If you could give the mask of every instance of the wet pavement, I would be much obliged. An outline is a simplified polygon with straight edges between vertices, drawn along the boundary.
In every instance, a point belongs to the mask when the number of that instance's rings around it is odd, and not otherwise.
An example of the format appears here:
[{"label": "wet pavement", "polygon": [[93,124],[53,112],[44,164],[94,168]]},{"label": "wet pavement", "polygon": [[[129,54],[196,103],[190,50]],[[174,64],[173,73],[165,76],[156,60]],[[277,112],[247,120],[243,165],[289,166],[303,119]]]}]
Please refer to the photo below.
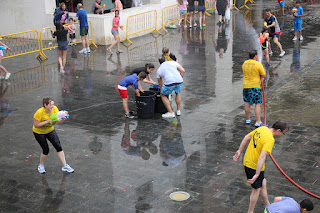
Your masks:
[{"label": "wet pavement", "polygon": [[[110,56],[103,45],[86,57],[77,53],[79,46],[69,48],[65,75],[59,75],[56,50],[47,51],[48,61],[40,64],[30,55],[3,60],[2,64],[13,73],[9,85],[5,82],[0,82],[1,96],[1,143],[0,212],[7,212],[194,212],[246,212],[251,188],[247,185],[241,163],[232,161],[232,157],[246,133],[254,129],[253,125],[245,126],[244,108],[242,97],[242,64],[247,58],[247,51],[257,47],[256,31],[260,31],[263,21],[261,14],[266,5],[259,2],[251,6],[252,10],[246,13],[236,12],[227,26],[216,26],[217,18],[208,17],[206,30],[176,29],[163,36],[156,35],[132,39],[134,45],[127,47],[122,46],[123,54]],[[301,44],[293,42],[292,17],[288,15],[280,19],[282,30],[281,42],[287,54],[281,59],[275,47],[265,85],[267,89],[267,122],[271,124],[278,119],[285,119],[292,126],[286,136],[276,140],[273,156],[288,175],[305,189],[320,195],[319,178],[319,135],[320,128],[319,99],[319,26],[320,4],[304,6],[307,16],[303,18],[304,34],[305,39]],[[182,114],[179,118],[164,120],[158,113],[153,119],[124,119],[121,100],[116,89],[117,83],[133,69],[151,61],[158,67],[157,59],[165,46],[170,48],[186,71],[182,93]],[[53,146],[45,164],[47,173],[43,175],[38,174],[37,167],[41,150],[32,133],[32,116],[41,105],[42,97],[52,96],[58,108],[70,111],[70,119],[63,124],[56,126],[68,162],[76,171],[72,174],[63,174]],[[291,184],[268,158],[266,172],[270,202],[276,196],[290,196],[298,201],[309,197],[315,204],[315,212],[320,212],[320,203]],[[179,190],[189,192],[191,196],[187,201],[179,202],[170,200],[169,194]],[[134,109],[134,90],[129,90],[130,109]],[[255,212],[263,212],[263,202],[259,199]],[[269,6],[274,10],[278,7],[275,1]],[[154,71],[151,78],[156,79]],[[147,90],[149,85],[143,84]]]}]

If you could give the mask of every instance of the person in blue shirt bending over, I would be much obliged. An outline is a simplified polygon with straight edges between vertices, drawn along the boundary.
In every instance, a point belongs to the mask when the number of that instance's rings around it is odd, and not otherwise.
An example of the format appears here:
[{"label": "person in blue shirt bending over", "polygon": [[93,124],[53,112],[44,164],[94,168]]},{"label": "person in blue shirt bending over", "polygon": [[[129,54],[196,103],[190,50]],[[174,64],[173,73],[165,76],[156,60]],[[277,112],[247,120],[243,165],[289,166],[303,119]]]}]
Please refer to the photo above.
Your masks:
[{"label": "person in blue shirt bending over", "polygon": [[125,112],[125,118],[134,118],[133,113],[129,110],[128,101],[128,94],[127,87],[131,85],[135,90],[136,95],[139,96],[140,96],[139,83],[140,80],[144,80],[146,78],[147,74],[144,72],[140,72],[138,75],[135,73],[129,76],[128,76],[121,80],[118,86],[118,90],[122,99],[123,103],[123,107]]},{"label": "person in blue shirt bending over", "polygon": [[294,199],[293,199],[289,197],[275,197],[274,199],[274,203],[273,203],[269,205],[265,208],[264,213],[308,213],[312,211],[314,207],[314,206],[311,200],[307,199],[302,200],[299,205]]},{"label": "person in blue shirt bending over", "polygon": [[75,20],[76,23],[79,19],[80,25],[80,34],[82,42],[83,48],[83,49],[78,52],[80,53],[85,53],[83,54],[90,53],[89,43],[88,34],[88,27],[87,14],[86,10],[84,10],[83,6],[80,2],[77,6],[78,11],[77,12]]},{"label": "person in blue shirt bending over", "polygon": [[[296,1],[296,5],[293,9],[292,11],[295,11],[293,12],[294,20],[294,27],[295,35],[293,39],[293,41],[295,41],[299,39],[302,41],[303,40],[302,31],[302,21],[303,13],[303,9],[300,5],[300,1]],[[299,32],[300,37],[298,37],[298,30]]]}]

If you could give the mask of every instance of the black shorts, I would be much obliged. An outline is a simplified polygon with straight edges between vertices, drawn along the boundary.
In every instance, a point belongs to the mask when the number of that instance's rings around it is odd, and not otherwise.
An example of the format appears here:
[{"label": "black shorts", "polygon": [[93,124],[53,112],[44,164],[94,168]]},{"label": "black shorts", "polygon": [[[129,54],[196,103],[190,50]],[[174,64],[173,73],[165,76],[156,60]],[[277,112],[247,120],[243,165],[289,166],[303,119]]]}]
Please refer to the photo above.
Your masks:
[{"label": "black shorts", "polygon": [[279,38],[280,34],[278,33],[273,34],[269,33],[269,37],[271,38],[275,38],[275,37]]},{"label": "black shorts", "polygon": [[188,12],[192,12],[195,11],[195,6],[188,6],[187,8]]},{"label": "black shorts", "polygon": [[[252,188],[257,189],[262,187],[262,183],[264,178],[264,171],[261,171],[259,176],[257,180],[252,184],[251,183]],[[245,166],[244,169],[245,167],[245,172],[248,180],[251,179],[252,179],[252,177],[256,174],[256,170],[249,168]]]},{"label": "black shorts", "polygon": [[69,38],[71,39],[75,39],[76,36],[75,33],[71,33],[73,34],[69,34]]}]

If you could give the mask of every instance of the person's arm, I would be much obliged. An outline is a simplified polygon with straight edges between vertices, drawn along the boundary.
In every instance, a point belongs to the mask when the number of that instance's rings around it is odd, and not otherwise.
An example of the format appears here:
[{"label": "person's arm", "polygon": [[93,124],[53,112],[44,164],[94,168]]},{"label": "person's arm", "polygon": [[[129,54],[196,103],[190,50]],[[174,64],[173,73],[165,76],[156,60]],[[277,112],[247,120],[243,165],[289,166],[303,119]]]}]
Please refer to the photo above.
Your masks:
[{"label": "person's arm", "polygon": [[139,81],[138,82],[138,87],[139,91],[144,92],[144,91]]},{"label": "person's arm", "polygon": [[251,137],[248,133],[243,139],[239,147],[239,148],[233,157],[234,162],[235,161],[238,161],[241,155],[241,154],[245,147],[251,139]]},{"label": "person's arm", "polygon": [[54,39],[55,37],[53,30],[51,28],[51,34]]},{"label": "person's arm", "polygon": [[256,170],[256,174],[251,178],[253,179],[249,179],[248,182],[249,184],[253,184],[257,179],[259,176],[264,163],[265,163],[265,162],[268,152],[264,150],[262,150],[260,156],[259,156]]},{"label": "person's arm", "polygon": [[282,201],[282,197],[275,197],[274,199],[274,203],[277,202]]},{"label": "person's arm", "polygon": [[2,42],[0,40],[0,43],[1,45],[6,47],[8,50],[9,47]]},{"label": "person's arm", "polygon": [[180,74],[183,79],[185,72],[185,70],[180,64],[177,68],[180,73]]},{"label": "person's arm", "polygon": [[267,28],[274,27],[275,25],[275,21],[273,21],[271,25],[267,25]]},{"label": "person's arm", "polygon": [[[120,27],[120,25],[116,25],[114,20],[113,23],[113,27]],[[120,22],[119,21],[119,23],[120,23]]]},{"label": "person's arm", "polygon": [[39,128],[44,126],[49,123],[53,123],[53,120],[51,119],[49,119],[45,121],[41,122],[37,120],[34,118],[34,123],[33,124],[35,128]]},{"label": "person's arm", "polygon": [[156,85],[157,83],[152,80],[150,74],[148,74],[147,77],[149,79],[143,79],[144,84],[145,83],[152,84]]},{"label": "person's arm", "polygon": [[159,78],[157,79],[159,84],[160,90],[161,92],[162,86],[162,78]]},{"label": "person's arm", "polygon": [[136,96],[140,96],[140,94],[139,89],[137,89],[135,90]]}]

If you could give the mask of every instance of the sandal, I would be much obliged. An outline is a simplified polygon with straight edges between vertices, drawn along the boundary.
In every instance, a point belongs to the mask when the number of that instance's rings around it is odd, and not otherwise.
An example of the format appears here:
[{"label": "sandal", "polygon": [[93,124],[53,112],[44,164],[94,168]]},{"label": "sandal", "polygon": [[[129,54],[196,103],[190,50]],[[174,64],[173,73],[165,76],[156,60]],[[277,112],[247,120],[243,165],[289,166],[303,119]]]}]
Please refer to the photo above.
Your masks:
[{"label": "sandal", "polygon": [[113,51],[112,53],[111,49],[108,48],[107,51],[111,54],[113,54]]},{"label": "sandal", "polygon": [[123,51],[119,50],[115,53],[120,54],[118,53],[123,53]]}]

